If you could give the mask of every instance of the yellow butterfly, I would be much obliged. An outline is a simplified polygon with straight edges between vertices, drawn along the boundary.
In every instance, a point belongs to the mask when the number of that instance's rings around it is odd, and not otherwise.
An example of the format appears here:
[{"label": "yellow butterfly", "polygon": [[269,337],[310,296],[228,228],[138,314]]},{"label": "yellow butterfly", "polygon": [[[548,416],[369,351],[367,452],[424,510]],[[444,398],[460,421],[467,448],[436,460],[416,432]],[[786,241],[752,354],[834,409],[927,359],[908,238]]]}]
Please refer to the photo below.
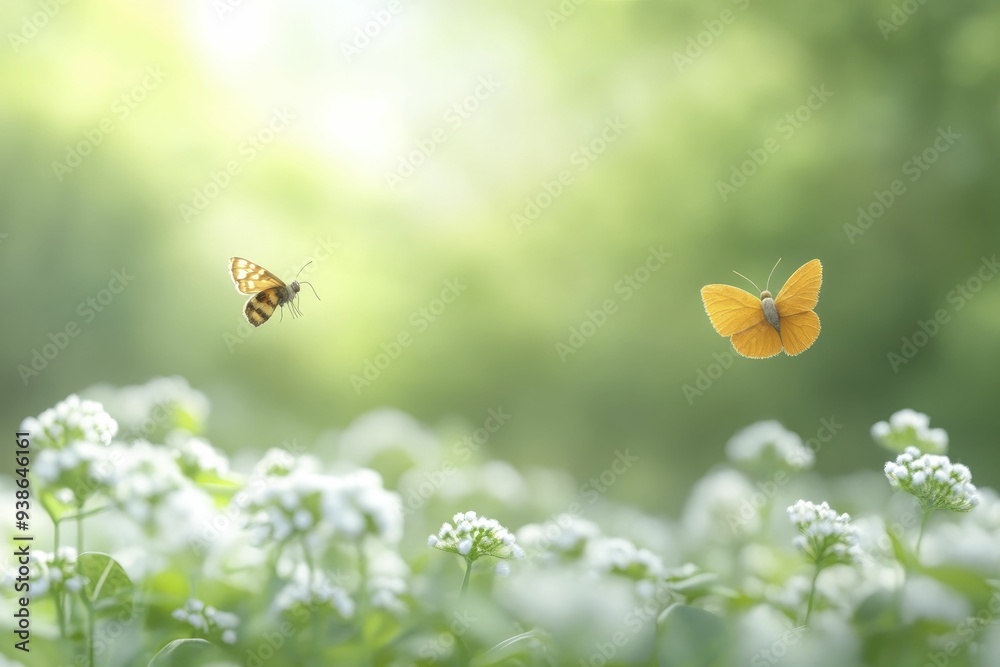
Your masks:
[{"label": "yellow butterfly", "polygon": [[[288,304],[294,318],[302,314],[295,301],[300,290],[300,282],[294,279],[289,286],[271,272],[244,258],[231,257],[229,261],[229,269],[233,280],[237,288],[241,293],[254,295],[246,303],[244,310],[246,318],[254,327],[258,327],[270,318],[277,307],[283,307]],[[319,300],[318,295],[310,283],[302,280],[302,284],[309,284]]]},{"label": "yellow butterfly", "polygon": [[[797,355],[809,348],[818,338],[820,331],[820,320],[813,310],[816,306],[822,281],[822,264],[817,258],[796,269],[774,299],[768,289],[762,291],[759,299],[746,291],[728,285],[714,284],[703,287],[701,291],[704,306],[714,328],[721,336],[730,337],[735,350],[743,356],[751,358],[768,358],[779,354],[783,348],[787,355]],[[753,284],[749,279],[733,271]]]}]

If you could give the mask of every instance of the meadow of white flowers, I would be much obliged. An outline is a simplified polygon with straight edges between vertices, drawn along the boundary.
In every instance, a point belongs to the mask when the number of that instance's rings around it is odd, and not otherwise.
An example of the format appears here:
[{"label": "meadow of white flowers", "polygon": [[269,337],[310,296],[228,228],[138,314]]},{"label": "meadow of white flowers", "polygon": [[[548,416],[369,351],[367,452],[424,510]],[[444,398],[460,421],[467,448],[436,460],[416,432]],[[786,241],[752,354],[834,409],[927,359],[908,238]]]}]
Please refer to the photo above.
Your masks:
[{"label": "meadow of white flowers", "polygon": [[[947,433],[919,412],[904,409],[872,427],[873,446],[886,448],[885,467],[830,480],[810,472],[826,446],[824,439],[804,440],[775,421],[752,423],[725,444],[726,460],[695,483],[680,517],[659,517],[613,501],[607,490],[626,480],[638,459],[628,450],[609,451],[605,470],[583,484],[558,469],[517,469],[460,434],[438,434],[399,411],[376,410],[312,443],[244,443],[232,458],[199,435],[209,415],[209,401],[180,378],[159,378],[139,387],[95,387],[23,421],[20,430],[30,433],[34,547],[31,564],[31,653],[15,650],[16,566],[4,559],[4,636],[0,665],[196,666],[473,665],[855,666],[860,665],[994,667],[1000,664],[1000,506],[996,491],[975,488],[969,468],[950,459]],[[2,494],[13,498],[12,479],[3,478]]]}]

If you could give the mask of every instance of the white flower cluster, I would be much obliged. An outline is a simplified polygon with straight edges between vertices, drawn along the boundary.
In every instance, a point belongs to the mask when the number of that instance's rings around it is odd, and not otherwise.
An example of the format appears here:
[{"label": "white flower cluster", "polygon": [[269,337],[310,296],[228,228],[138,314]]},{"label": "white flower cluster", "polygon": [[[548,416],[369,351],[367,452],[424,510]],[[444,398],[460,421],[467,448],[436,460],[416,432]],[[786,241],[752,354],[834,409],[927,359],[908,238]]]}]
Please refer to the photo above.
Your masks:
[{"label": "white flower cluster", "polygon": [[[375,535],[387,543],[395,543],[400,539],[402,531],[402,505],[398,495],[385,489],[380,475],[373,470],[364,469],[340,476],[317,473],[294,462],[261,461],[264,468],[277,475],[264,477],[259,488],[255,488],[249,508],[252,514],[249,524],[253,531],[255,543],[259,545],[269,540],[283,542],[295,536],[318,539],[326,532],[356,540],[367,534]],[[321,526],[321,532],[314,531],[315,526]]]},{"label": "white flower cluster", "polygon": [[227,644],[234,644],[236,640],[236,629],[239,623],[238,617],[232,613],[220,611],[198,599],[189,599],[182,608],[174,610],[172,614],[172,618],[188,625],[203,636],[218,633],[222,641]]},{"label": "white flower cluster", "polygon": [[[516,537],[496,520],[478,516],[473,510],[462,513],[458,513],[453,517],[454,527],[447,522],[443,524],[437,535],[429,535],[428,545],[446,552],[458,554],[471,563],[483,556],[491,556],[502,560],[524,557],[524,551],[516,542]],[[500,566],[497,574],[505,574],[509,569]]]},{"label": "white flower cluster", "polygon": [[929,428],[930,419],[928,415],[907,408],[898,411],[891,416],[888,422],[884,421],[878,422],[871,427],[871,436],[880,444],[893,451],[900,452],[909,447],[915,447],[922,452],[937,454],[942,454],[947,451],[949,442],[947,433],[943,428]]},{"label": "white flower cluster", "polygon": [[581,557],[589,541],[600,536],[600,529],[595,523],[568,513],[563,513],[546,522],[538,524],[528,524],[517,530],[517,540],[530,552],[556,554],[564,558],[576,558]]},{"label": "white flower cluster", "polygon": [[171,451],[167,447],[151,444],[143,439],[126,444],[117,441],[110,449],[105,463],[111,488],[110,494],[121,509],[133,519],[139,522],[148,522],[152,517],[154,508],[172,493],[188,486],[189,482],[183,475]]},{"label": "white flower cluster", "polygon": [[916,497],[925,510],[944,509],[961,512],[968,511],[979,504],[980,498],[976,488],[972,483],[970,470],[964,464],[953,464],[946,455],[922,454],[918,448],[910,446],[896,458],[896,462],[886,462],[884,471],[892,486],[900,488]]},{"label": "white flower cluster", "polygon": [[598,571],[623,575],[635,580],[647,579],[657,581],[665,577],[665,568],[660,557],[647,549],[638,547],[627,539],[616,537],[605,537],[589,541],[586,559]]},{"label": "white flower cluster", "polygon": [[292,611],[301,605],[312,612],[318,609],[331,609],[343,618],[351,618],[355,610],[354,602],[343,588],[337,585],[321,572],[312,574],[306,567],[298,567],[291,580],[274,598],[274,607],[281,612]]},{"label": "white flower cluster", "polygon": [[850,516],[845,513],[838,515],[825,501],[818,505],[801,499],[787,509],[790,520],[801,534],[794,539],[795,546],[804,552],[815,565],[822,567],[836,563],[850,564],[860,562],[862,555],[858,542],[859,538],[858,531],[850,522]]},{"label": "white flower cluster", "polygon": [[58,448],[45,448],[40,451],[34,462],[33,471],[41,487],[51,492],[58,501],[66,505],[81,505],[96,492],[109,493],[111,468],[108,446],[86,440],[74,440]]},{"label": "white flower cluster", "polygon": [[226,456],[204,439],[191,436],[185,432],[176,432],[167,437],[167,445],[171,448],[181,470],[188,477],[193,479],[202,474],[210,474],[220,477],[225,476],[229,470],[229,463]]},{"label": "white flower cluster", "polygon": [[324,521],[337,532],[351,539],[359,539],[367,532],[390,544],[398,542],[402,536],[403,516],[401,499],[397,493],[385,489],[380,475],[372,469],[360,469],[353,472],[332,478],[333,483],[324,489],[321,504]]},{"label": "white flower cluster", "polygon": [[108,411],[117,416],[120,426],[119,437],[128,441],[141,438],[160,443],[167,433],[180,429],[189,432],[198,432],[207,419],[211,404],[205,394],[192,388],[185,378],[179,376],[154,378],[143,384],[120,387],[98,385],[87,389],[86,394],[102,402]]},{"label": "white flower cluster", "polygon": [[726,454],[732,462],[745,462],[761,460],[767,453],[785,465],[797,470],[812,468],[815,461],[815,456],[812,450],[805,446],[800,436],[788,430],[775,419],[757,422],[738,431],[726,444]]},{"label": "white flower cluster", "polygon": [[41,448],[61,448],[72,442],[81,440],[98,445],[108,445],[118,430],[118,425],[104,409],[102,405],[96,401],[82,400],[75,393],[51,408],[46,410],[36,417],[30,417],[23,420],[19,430],[30,432],[33,444]]}]

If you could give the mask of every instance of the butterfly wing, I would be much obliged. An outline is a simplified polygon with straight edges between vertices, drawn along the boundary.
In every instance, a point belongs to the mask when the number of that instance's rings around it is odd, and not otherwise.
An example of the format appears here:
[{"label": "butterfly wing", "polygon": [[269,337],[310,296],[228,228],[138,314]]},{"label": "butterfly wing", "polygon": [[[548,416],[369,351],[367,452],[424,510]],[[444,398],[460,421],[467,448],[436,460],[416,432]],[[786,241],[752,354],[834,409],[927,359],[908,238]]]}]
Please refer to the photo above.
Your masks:
[{"label": "butterfly wing", "polygon": [[244,311],[246,318],[254,327],[258,327],[268,320],[279,306],[283,305],[287,298],[286,288],[282,285],[264,289],[247,300]]},{"label": "butterfly wing", "polygon": [[820,321],[815,312],[810,310],[781,317],[781,324],[780,339],[788,355],[793,356],[797,355],[809,348],[818,338],[820,331]]},{"label": "butterfly wing", "polygon": [[705,309],[715,330],[721,335],[728,337],[747,330],[765,321],[760,299],[741,289],[727,285],[714,284],[702,287],[701,294]]},{"label": "butterfly wing", "polygon": [[737,333],[730,338],[735,350],[744,357],[759,359],[772,357],[780,353],[782,348],[782,338],[770,323],[764,320],[748,329]]},{"label": "butterfly wing", "polygon": [[822,266],[820,260],[815,259],[798,268],[786,282],[775,299],[775,305],[784,329],[784,318],[795,314],[813,310],[817,305],[819,293],[822,282]]},{"label": "butterfly wing", "polygon": [[[256,294],[276,287],[285,288],[285,283],[272,273],[250,261],[239,257],[231,257],[229,265],[231,276],[238,290],[245,294]],[[248,300],[248,309],[250,304]]]}]

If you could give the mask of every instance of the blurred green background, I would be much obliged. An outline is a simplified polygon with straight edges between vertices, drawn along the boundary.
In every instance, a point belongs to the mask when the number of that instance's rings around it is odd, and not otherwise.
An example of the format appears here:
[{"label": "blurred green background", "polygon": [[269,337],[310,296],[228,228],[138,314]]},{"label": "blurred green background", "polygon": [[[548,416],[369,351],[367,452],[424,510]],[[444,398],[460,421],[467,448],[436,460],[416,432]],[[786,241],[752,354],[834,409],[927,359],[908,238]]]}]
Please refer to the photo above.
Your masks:
[{"label": "blurred green background", "polygon": [[[819,471],[879,469],[887,456],[871,444],[869,426],[905,406],[926,412],[951,435],[951,456],[970,465],[977,485],[998,485],[996,403],[1000,390],[1000,280],[987,280],[967,297],[951,290],[997,272],[982,261],[999,251],[1000,7],[991,2],[941,3],[571,2],[264,2],[232,0],[168,3],[9,0],[0,7],[5,42],[0,52],[0,264],[8,301],[2,317],[2,423],[12,432],[21,420],[94,383],[134,384],[158,375],[182,375],[213,400],[208,436],[224,449],[265,448],[293,438],[305,444],[376,406],[391,405],[457,434],[481,427],[492,407],[512,415],[487,443],[490,455],[516,463],[566,467],[582,480],[610,466],[616,449],[629,449],[642,463],[611,496],[657,511],[673,511],[738,428],[772,417],[809,439],[830,417],[844,427],[819,454]],[[772,289],[809,258],[823,260],[822,336],[804,355],[759,361],[738,358],[707,322],[698,290],[721,281],[751,289],[732,268],[762,284],[778,257]],[[301,292],[302,319],[281,316],[251,332],[226,267],[230,255],[246,256],[289,281],[301,267],[321,298]],[[562,360],[555,345],[569,344],[573,326],[594,334]],[[387,364],[377,356],[402,334],[412,342]],[[642,274],[651,246],[671,255],[657,271]],[[599,328],[582,324],[609,299],[615,308]],[[915,336],[923,345],[903,364],[889,362]],[[941,309],[947,317],[932,337],[916,333]],[[351,382],[378,360],[384,367],[369,386]],[[702,373],[716,375],[701,395],[685,394]],[[462,288],[451,304],[435,301],[455,279]],[[130,276],[119,293],[107,290],[116,270]],[[873,212],[873,223],[854,231],[860,208]]]}]

